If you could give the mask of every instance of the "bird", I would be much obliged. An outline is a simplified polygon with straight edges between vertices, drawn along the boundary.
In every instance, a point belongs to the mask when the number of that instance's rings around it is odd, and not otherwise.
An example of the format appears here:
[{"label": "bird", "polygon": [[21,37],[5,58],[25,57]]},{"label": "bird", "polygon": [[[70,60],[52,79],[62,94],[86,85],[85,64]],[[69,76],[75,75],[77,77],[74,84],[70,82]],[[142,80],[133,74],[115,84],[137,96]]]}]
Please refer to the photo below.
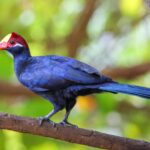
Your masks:
[{"label": "bird", "polygon": [[38,118],[40,126],[44,121],[48,121],[51,123],[55,123],[51,119],[51,117],[61,110],[65,109],[66,111],[64,117],[60,123],[65,126],[76,126],[71,123],[68,120],[71,111],[76,103],[76,98],[79,96],[83,96],[95,93],[103,93],[103,92],[116,94],[119,93],[128,94],[138,96],[143,98],[150,99],[150,88],[146,87],[120,83],[102,74],[95,68],[87,64],[72,58],[68,57],[55,55],[37,56],[31,56],[30,50],[28,45],[25,39],[17,33],[13,32],[4,37],[0,42],[0,50],[5,50],[13,56],[14,60],[14,69],[17,77],[20,82],[27,88],[31,91],[42,97],[52,103],[53,109],[47,115]]}]

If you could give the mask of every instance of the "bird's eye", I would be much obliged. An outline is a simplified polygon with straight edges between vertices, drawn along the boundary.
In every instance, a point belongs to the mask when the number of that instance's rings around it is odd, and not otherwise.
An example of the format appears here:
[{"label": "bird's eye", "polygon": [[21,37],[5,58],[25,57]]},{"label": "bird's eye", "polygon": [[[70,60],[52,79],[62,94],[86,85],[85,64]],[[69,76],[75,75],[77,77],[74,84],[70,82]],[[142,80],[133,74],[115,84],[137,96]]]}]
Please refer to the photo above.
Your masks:
[{"label": "bird's eye", "polygon": [[11,43],[12,45],[16,43],[14,41],[10,41],[10,45]]}]

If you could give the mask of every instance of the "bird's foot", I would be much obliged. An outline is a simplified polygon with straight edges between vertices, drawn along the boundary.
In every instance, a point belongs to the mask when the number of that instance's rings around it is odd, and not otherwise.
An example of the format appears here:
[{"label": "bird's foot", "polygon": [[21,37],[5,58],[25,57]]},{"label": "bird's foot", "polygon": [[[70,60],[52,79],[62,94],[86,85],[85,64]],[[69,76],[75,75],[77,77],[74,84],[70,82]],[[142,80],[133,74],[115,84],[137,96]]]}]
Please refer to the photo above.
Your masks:
[{"label": "bird's foot", "polygon": [[54,128],[56,124],[52,121],[48,118],[50,117],[45,116],[44,117],[40,117],[38,118],[39,126],[43,126],[42,125],[44,121],[48,122],[53,125]]},{"label": "bird's foot", "polygon": [[64,120],[59,123],[57,124],[61,125],[66,126],[64,127],[69,126],[74,128],[78,128],[79,127],[75,125],[70,123],[67,121]]}]

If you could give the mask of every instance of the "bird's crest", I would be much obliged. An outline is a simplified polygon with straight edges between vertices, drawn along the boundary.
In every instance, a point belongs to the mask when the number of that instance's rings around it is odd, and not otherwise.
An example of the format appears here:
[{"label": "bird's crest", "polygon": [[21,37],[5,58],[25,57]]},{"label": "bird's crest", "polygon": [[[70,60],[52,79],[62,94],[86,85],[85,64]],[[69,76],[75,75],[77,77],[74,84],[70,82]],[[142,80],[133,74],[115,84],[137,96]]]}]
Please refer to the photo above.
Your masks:
[{"label": "bird's crest", "polygon": [[1,41],[1,43],[9,43],[11,41],[19,43],[27,48],[29,48],[27,43],[24,39],[23,37],[18,34],[14,32],[13,32],[9,34],[4,37]]}]

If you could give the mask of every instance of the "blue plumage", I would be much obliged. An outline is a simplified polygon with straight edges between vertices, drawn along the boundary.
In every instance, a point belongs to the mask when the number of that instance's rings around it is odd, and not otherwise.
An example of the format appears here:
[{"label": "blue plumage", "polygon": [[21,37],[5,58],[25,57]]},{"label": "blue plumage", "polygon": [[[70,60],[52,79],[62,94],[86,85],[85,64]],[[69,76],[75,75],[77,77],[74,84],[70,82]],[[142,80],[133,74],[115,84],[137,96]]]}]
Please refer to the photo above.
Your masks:
[{"label": "blue plumage", "polygon": [[40,118],[40,124],[45,120],[50,120],[48,119],[60,110],[66,109],[66,115],[61,123],[66,124],[71,124],[67,120],[70,113],[76,102],[76,97],[80,95],[85,95],[95,93],[107,92],[116,93],[121,93],[134,95],[139,96],[145,98],[150,98],[150,88],[141,87],[133,85],[123,84],[118,83],[109,78],[105,76],[100,74],[96,69],[86,64],[69,57],[57,56],[52,55],[48,56],[44,56],[32,57],[26,43],[23,46],[24,39],[20,43],[5,49],[14,56],[14,66],[17,77],[20,82],[29,89],[39,95],[47,99],[53,104],[54,108],[49,114],[44,117]]},{"label": "blue plumage", "polygon": [[101,90],[108,92],[112,92],[119,93],[129,94],[145,98],[148,98],[149,100],[150,96],[150,88],[148,88],[132,85],[126,84],[122,84],[115,82],[111,83],[108,83],[100,85],[99,89],[100,87],[100,91]]},{"label": "blue plumage", "polygon": [[100,74],[96,69],[86,64],[71,58],[60,56],[55,56],[53,55],[49,56],[45,56],[31,57],[28,50],[22,48],[22,51],[26,51],[26,55],[23,54],[15,55],[12,53],[14,56],[14,61],[16,73],[18,78],[21,83],[34,92],[47,99],[54,105],[54,111],[50,112],[45,118],[41,118],[46,120],[53,115],[59,110],[66,109],[66,115],[64,119],[63,118],[63,122],[68,124],[67,119],[69,114],[76,102],[76,97],[80,95],[85,95],[95,93],[105,92],[118,93],[130,94],[138,96],[145,98],[150,98],[150,88],[139,87],[132,85],[122,84],[112,81],[112,79]]}]

